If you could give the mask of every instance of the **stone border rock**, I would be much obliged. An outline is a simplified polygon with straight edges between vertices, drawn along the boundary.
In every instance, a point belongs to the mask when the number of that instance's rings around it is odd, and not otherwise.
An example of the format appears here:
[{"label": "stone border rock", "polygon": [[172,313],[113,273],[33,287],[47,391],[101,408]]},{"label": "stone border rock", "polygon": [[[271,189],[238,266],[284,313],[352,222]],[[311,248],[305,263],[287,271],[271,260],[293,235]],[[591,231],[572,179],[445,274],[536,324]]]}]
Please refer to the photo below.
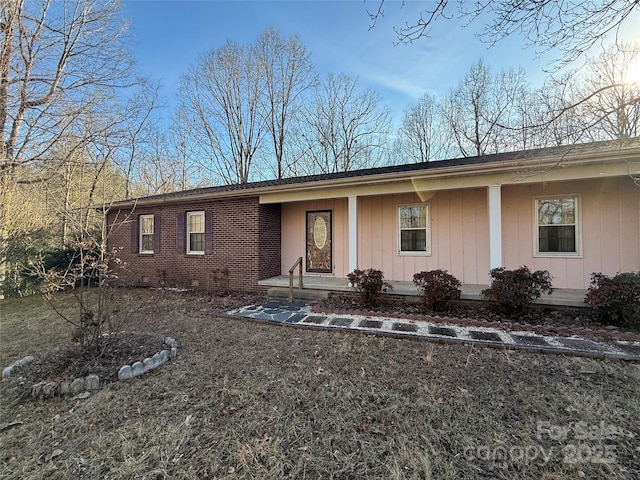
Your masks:
[{"label": "stone border rock", "polygon": [[15,369],[26,365],[34,360],[34,356],[25,356],[25,357],[17,361],[6,367],[2,370],[2,374],[1,378],[3,379],[8,377],[12,375]]},{"label": "stone border rock", "polygon": [[[105,380],[101,380],[97,375],[93,374],[85,377],[76,378],[71,380],[40,382],[33,385],[30,390],[31,396],[35,398],[49,398],[59,395],[78,394],[84,391],[96,391],[103,387],[109,382]],[[127,380],[141,375],[157,368],[165,364],[169,359],[174,360],[177,358],[177,341],[171,337],[166,337],[164,342],[171,350],[163,349],[152,356],[144,359],[143,362],[135,362],[131,365],[125,365],[120,368],[118,372],[118,380]],[[34,356],[26,356],[3,369],[2,374],[2,379],[10,377],[14,372],[15,369],[26,365],[34,360]]]},{"label": "stone border rock", "polygon": [[141,375],[161,366],[171,358],[173,361],[177,355],[177,341],[171,337],[166,337],[164,343],[170,347],[170,352],[164,349],[155,354],[151,358],[147,357],[142,362],[138,361],[130,365],[125,365],[120,368],[118,372],[118,380],[127,380]]}]

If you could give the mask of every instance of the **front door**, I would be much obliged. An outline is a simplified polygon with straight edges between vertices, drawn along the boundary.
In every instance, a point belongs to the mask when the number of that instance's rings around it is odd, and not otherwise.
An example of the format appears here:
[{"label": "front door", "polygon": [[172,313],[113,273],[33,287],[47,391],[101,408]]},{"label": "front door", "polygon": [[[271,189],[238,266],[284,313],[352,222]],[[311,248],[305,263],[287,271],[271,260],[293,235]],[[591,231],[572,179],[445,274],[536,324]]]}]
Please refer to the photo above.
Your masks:
[{"label": "front door", "polygon": [[321,211],[306,211],[306,271],[318,273],[332,273],[332,210],[323,210]]}]

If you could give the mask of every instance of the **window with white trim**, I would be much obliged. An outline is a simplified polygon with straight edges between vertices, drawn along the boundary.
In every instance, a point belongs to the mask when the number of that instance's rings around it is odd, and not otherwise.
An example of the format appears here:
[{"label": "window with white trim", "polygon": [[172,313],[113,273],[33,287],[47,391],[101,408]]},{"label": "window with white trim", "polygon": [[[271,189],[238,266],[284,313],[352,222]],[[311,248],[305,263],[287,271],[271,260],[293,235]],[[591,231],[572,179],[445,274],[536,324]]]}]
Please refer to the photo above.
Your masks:
[{"label": "window with white trim", "polygon": [[430,239],[429,204],[420,204],[418,205],[402,205],[398,207],[399,227],[399,246],[398,250],[400,254],[415,254],[430,255],[431,251]]},{"label": "window with white trim", "polygon": [[579,218],[579,197],[575,195],[540,197],[535,199],[535,256],[579,256],[581,252],[581,246]]},{"label": "window with white trim", "polygon": [[154,215],[153,214],[149,215],[140,215],[139,220],[139,253],[154,253]]},{"label": "window with white trim", "polygon": [[204,254],[205,248],[205,213],[202,211],[198,212],[187,212],[187,253],[194,254]]}]

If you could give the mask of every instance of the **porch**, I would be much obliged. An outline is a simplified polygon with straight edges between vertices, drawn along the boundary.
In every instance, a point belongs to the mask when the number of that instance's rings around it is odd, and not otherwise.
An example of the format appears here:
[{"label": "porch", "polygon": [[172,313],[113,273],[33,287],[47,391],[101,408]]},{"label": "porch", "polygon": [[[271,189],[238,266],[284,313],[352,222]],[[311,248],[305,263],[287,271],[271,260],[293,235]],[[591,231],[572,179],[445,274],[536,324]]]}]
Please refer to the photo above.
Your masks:
[{"label": "porch", "polygon": [[[355,292],[354,288],[349,286],[348,279],[344,278],[313,275],[303,275],[303,290],[312,295],[314,293],[321,294],[331,292]],[[539,299],[535,300],[534,303],[545,305],[572,307],[586,307],[584,300],[587,290],[579,289],[570,289],[560,288],[554,290],[551,295],[544,295]],[[266,288],[272,292],[281,292],[289,289],[289,275],[280,275],[259,281],[258,285]],[[420,293],[412,281],[387,281],[393,288],[388,294],[406,296],[416,296]],[[481,293],[489,285],[473,284],[463,284],[461,288],[461,300],[482,300]],[[299,286],[299,277],[294,275],[294,298],[300,294]]]}]

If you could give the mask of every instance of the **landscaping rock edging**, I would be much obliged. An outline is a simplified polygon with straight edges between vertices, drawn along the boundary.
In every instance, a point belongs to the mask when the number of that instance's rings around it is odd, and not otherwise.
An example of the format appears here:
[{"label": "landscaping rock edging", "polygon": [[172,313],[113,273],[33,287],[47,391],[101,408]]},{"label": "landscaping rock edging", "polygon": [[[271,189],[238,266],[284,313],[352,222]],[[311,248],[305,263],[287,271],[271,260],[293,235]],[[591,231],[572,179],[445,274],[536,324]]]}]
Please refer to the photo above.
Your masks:
[{"label": "landscaping rock edging", "polygon": [[34,360],[34,356],[26,356],[21,359],[4,368],[2,371],[2,379],[10,377],[15,369],[23,366],[28,364]]},{"label": "landscaping rock edging", "polygon": [[138,361],[130,365],[125,365],[120,368],[118,372],[118,380],[126,380],[134,378],[161,366],[171,358],[173,361],[177,355],[177,344],[176,340],[170,337],[165,337],[165,344],[170,347],[170,352],[164,349],[150,357],[145,358],[142,362]]},{"label": "landscaping rock edging", "polygon": [[[74,394],[78,394],[84,391],[96,391],[103,387],[109,382],[106,380],[101,380],[98,375],[92,374],[85,377],[81,377],[70,380],[64,380],[59,382],[53,381],[45,381],[37,383],[31,386],[30,391],[30,395],[35,398],[48,398],[60,395]],[[118,380],[125,380],[134,378],[157,368],[165,364],[169,359],[174,360],[177,358],[177,341],[171,337],[166,337],[164,342],[171,350],[163,349],[152,356],[145,358],[142,362],[138,361],[130,365],[125,365],[120,368],[118,372]],[[18,368],[26,365],[34,360],[34,356],[25,356],[2,370],[2,379],[10,377],[14,372]]]}]

